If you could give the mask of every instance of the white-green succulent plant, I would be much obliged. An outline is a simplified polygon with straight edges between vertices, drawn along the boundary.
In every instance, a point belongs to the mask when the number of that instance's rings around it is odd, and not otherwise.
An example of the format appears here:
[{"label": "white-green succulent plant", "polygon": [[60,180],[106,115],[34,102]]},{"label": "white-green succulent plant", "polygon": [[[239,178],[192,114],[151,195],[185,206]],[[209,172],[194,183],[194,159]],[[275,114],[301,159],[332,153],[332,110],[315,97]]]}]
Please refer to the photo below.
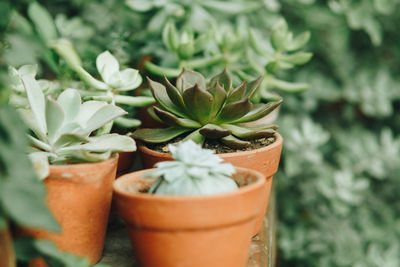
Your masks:
[{"label": "white-green succulent plant", "polygon": [[[11,66],[9,68],[9,75],[10,79],[9,85],[11,93],[9,100],[10,104],[18,108],[28,108],[29,104],[27,98],[26,92],[21,79],[22,75],[31,75],[35,77],[37,73],[37,65],[24,65],[17,69]],[[37,82],[40,88],[45,95],[52,95],[57,93],[60,87],[58,81],[51,81],[43,79],[39,79]]]},{"label": "white-green succulent plant", "polygon": [[179,143],[176,145],[168,145],[169,149],[175,161],[170,161],[160,162],[156,164],[156,169],[146,172],[143,177],[159,177],[151,187],[149,193],[172,195],[188,195],[192,196],[199,195],[207,195],[216,194],[234,191],[238,189],[238,185],[231,177],[235,172],[234,167],[229,163],[221,163],[223,160],[215,154],[214,150],[203,149],[191,140]]},{"label": "white-green succulent plant", "polygon": [[60,164],[80,162],[93,162],[105,160],[109,158],[113,152],[126,151],[134,151],[136,147],[134,140],[126,136],[122,136],[117,134],[108,134],[96,136],[91,136],[92,133],[111,121],[125,114],[124,110],[114,105],[109,104],[103,101],[95,101],[93,100],[81,103],[81,98],[77,90],[73,89],[66,89],[55,100],[50,97],[45,97],[38,83],[30,73],[21,76],[21,82],[27,96],[29,108],[25,109],[19,109],[21,115],[32,132],[28,136],[31,142],[30,155],[35,168],[38,172],[40,178],[47,177],[49,170],[49,163],[54,164]]},{"label": "white-green succulent plant", "polygon": [[[52,41],[51,46],[66,62],[78,75],[82,81],[86,83],[91,88],[78,91],[85,100],[101,100],[116,105],[125,105],[133,107],[143,107],[154,103],[156,101],[150,96],[136,96],[126,95],[126,92],[138,88],[142,82],[142,78],[137,69],[129,68],[121,70],[117,60],[108,50],[97,56],[96,65],[98,71],[102,79],[102,81],[95,78],[83,68],[81,59],[70,42],[64,38]],[[115,120],[115,123],[122,127],[129,128],[140,126],[140,121],[133,118],[120,117]]]}]

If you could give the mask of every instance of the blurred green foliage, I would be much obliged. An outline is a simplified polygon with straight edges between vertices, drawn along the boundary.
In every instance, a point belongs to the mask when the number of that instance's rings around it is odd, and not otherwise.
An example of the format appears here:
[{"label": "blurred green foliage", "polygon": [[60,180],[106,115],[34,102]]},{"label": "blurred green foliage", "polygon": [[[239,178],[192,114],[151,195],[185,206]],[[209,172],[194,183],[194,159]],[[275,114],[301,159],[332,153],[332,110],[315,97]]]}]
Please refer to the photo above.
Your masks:
[{"label": "blurred green foliage", "polygon": [[[84,61],[83,66],[91,73],[95,73],[95,56],[107,49],[112,52],[124,66],[137,66],[145,74],[144,64],[152,74],[165,73],[169,76],[176,76],[177,68],[189,63],[207,76],[222,65],[228,65],[239,78],[248,78],[262,73],[283,82],[265,84],[264,94],[254,101],[276,97],[270,89],[287,89],[280,91],[284,98],[278,123],[285,142],[281,168],[275,180],[279,207],[279,243],[282,266],[400,266],[400,206],[398,200],[400,162],[400,117],[396,115],[400,96],[398,72],[400,68],[399,1],[395,0],[246,0],[223,1],[215,0],[194,1],[156,0],[148,1],[128,0],[124,3],[116,0],[72,0],[40,1],[55,20],[57,38],[63,37],[71,40]],[[27,6],[27,1],[13,1],[11,7],[14,11],[8,15],[11,19],[10,25],[0,20],[0,27],[7,27],[7,36],[1,46],[6,52],[3,60],[13,65],[38,63],[43,74],[48,78],[67,79],[75,76],[46,44],[45,39]],[[287,70],[297,65],[274,61],[285,29],[273,37],[273,31],[280,27],[282,17],[288,22],[293,42],[300,42],[310,32],[310,39],[303,47],[314,54],[312,62],[294,70]],[[309,90],[296,94],[289,94],[290,89],[302,88],[304,84],[309,84]],[[300,54],[295,57],[295,62],[303,63],[308,55]]]}]

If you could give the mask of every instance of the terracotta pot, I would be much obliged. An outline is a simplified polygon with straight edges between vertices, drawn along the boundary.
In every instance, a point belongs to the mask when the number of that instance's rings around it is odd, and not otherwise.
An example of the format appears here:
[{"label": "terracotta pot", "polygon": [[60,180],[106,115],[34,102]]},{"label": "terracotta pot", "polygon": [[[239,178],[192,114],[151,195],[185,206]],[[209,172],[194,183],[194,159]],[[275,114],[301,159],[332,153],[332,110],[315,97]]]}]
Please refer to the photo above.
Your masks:
[{"label": "terracotta pot", "polygon": [[[42,229],[22,229],[22,234],[33,236],[40,239],[48,239],[53,241],[60,250],[72,253],[78,256],[85,257],[89,260],[90,264],[94,264],[101,259],[112,196],[112,183],[115,179],[118,159],[118,154],[116,154],[106,161],[95,163],[88,163],[64,165],[54,165],[50,166],[50,174],[44,181],[46,188],[48,192],[46,201],[49,208],[61,226],[61,233],[52,233]],[[30,266],[45,266],[40,258],[39,260],[31,262]]]},{"label": "terracotta pot", "polygon": [[[274,175],[278,169],[283,140],[280,134],[276,133],[275,135],[276,139],[274,143],[262,148],[249,151],[217,154],[226,162],[228,162],[237,167],[249,168],[261,172],[266,178],[267,182],[264,190],[263,207],[257,222],[253,235],[257,234],[261,227],[268,204],[270,192]],[[144,146],[140,146],[139,148],[144,168],[152,168],[157,162],[173,160],[171,154],[158,152],[150,149]]]},{"label": "terracotta pot", "polygon": [[119,157],[118,161],[117,174],[120,175],[125,173],[129,171],[132,167],[135,161],[137,156],[137,152],[135,151],[133,152],[119,152]]},{"label": "terracotta pot", "polygon": [[247,263],[251,241],[251,234],[261,209],[261,202],[266,181],[261,173],[249,169],[237,168],[237,173],[232,177],[236,180],[248,181],[250,185],[244,186],[235,192],[206,196],[175,196],[157,195],[137,192],[152,183],[155,179],[142,179],[141,177],[148,169],[124,175],[114,182],[113,186],[119,213],[127,225],[131,242],[136,259],[141,267],[234,267],[244,267]]}]

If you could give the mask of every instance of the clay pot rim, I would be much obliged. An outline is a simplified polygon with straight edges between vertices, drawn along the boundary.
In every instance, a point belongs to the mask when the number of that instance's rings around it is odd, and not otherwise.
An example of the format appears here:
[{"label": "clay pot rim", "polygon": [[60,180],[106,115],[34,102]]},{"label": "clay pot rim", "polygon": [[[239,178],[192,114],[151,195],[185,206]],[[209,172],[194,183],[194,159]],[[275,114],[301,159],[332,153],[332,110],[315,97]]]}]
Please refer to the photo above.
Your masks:
[{"label": "clay pot rim", "polygon": [[93,164],[106,164],[114,160],[119,158],[119,153],[112,153],[112,155],[107,159],[102,161],[90,162],[73,163],[67,164],[54,165],[52,164],[49,165],[50,171],[50,172],[54,171],[58,171],[62,170],[66,168],[71,169],[76,169],[85,168],[93,166]]},{"label": "clay pot rim", "polygon": [[143,200],[152,201],[175,202],[200,201],[209,201],[213,199],[219,199],[223,198],[232,197],[236,195],[242,195],[246,194],[251,191],[256,190],[260,187],[262,187],[266,184],[267,180],[264,175],[257,171],[247,168],[235,167],[236,171],[236,174],[245,173],[249,173],[257,178],[257,180],[250,184],[240,188],[234,191],[218,194],[209,195],[191,196],[162,195],[151,194],[132,192],[127,192],[122,186],[125,180],[136,180],[138,176],[146,172],[154,169],[155,168],[141,170],[123,175],[113,182],[113,189],[114,193],[123,197],[128,198],[133,198]]},{"label": "clay pot rim", "polygon": [[[274,148],[279,146],[282,144],[283,140],[282,136],[278,133],[276,132],[274,135],[276,139],[273,143],[264,147],[252,150],[235,152],[223,153],[218,153],[217,155],[223,158],[227,158],[240,156],[244,156],[244,155],[253,153],[262,152],[266,150],[274,149]],[[144,153],[154,156],[161,157],[170,157],[171,153],[164,153],[151,149],[144,145],[139,145],[139,150]]]}]

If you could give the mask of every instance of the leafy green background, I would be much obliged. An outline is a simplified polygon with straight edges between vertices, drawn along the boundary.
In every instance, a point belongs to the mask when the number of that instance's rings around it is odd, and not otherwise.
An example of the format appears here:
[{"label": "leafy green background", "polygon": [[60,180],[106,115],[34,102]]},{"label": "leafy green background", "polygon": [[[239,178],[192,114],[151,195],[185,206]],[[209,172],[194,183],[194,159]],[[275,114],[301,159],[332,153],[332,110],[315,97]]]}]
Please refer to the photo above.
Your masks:
[{"label": "leafy green background", "polygon": [[[398,200],[400,161],[400,117],[396,116],[400,95],[398,74],[400,65],[400,54],[398,26],[400,22],[399,0],[331,0],[327,1],[305,0],[251,0],[219,1],[215,0],[193,1],[156,0],[142,1],[95,0],[51,1],[40,1],[56,21],[58,35],[71,40],[84,61],[85,67],[93,74],[96,55],[108,48],[122,64],[139,67],[144,75],[143,60],[146,55],[162,67],[175,67],[178,59],[162,42],[162,27],[169,22],[173,21],[179,31],[190,28],[198,35],[216,23],[225,27],[216,31],[220,42],[226,47],[234,48],[243,39],[248,41],[248,25],[256,29],[264,38],[257,42],[267,49],[273,25],[283,16],[295,35],[309,30],[312,36],[305,49],[314,53],[311,62],[293,71],[282,71],[277,74],[281,79],[311,84],[309,90],[295,94],[280,92],[284,99],[278,122],[285,141],[281,167],[275,180],[279,213],[279,245],[282,266],[400,266],[400,206]],[[44,77],[65,80],[75,76],[52,50],[46,47],[46,35],[38,27],[39,23],[27,8],[28,1],[13,1],[9,9],[1,8],[0,27],[7,28],[6,40],[0,44],[5,51],[3,62],[17,66],[27,63],[38,63]],[[244,35],[231,34],[221,39],[224,33],[239,25],[245,25]],[[195,58],[206,58],[208,49],[193,55],[184,51],[178,54]],[[201,70],[212,72],[216,65],[210,64]],[[10,15],[10,9],[18,10],[19,14]]]}]

